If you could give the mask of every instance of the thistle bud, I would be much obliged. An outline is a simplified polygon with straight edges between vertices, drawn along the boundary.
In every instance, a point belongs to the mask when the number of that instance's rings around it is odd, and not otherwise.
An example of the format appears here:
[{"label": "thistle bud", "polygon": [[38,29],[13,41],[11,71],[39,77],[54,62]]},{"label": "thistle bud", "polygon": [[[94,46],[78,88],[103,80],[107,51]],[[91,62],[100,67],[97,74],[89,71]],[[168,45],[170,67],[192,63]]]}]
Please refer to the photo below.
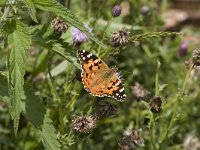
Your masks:
[{"label": "thistle bud", "polygon": [[161,105],[162,107],[162,101],[161,97],[157,96],[153,98],[150,103],[150,108],[151,112],[156,113],[160,113],[162,109]]},{"label": "thistle bud", "polygon": [[115,5],[112,9],[112,15],[113,17],[117,17],[121,15],[121,6],[117,5]]},{"label": "thistle bud", "polygon": [[148,14],[150,10],[149,6],[145,5],[141,7],[140,10],[141,14],[144,15],[148,15]]}]

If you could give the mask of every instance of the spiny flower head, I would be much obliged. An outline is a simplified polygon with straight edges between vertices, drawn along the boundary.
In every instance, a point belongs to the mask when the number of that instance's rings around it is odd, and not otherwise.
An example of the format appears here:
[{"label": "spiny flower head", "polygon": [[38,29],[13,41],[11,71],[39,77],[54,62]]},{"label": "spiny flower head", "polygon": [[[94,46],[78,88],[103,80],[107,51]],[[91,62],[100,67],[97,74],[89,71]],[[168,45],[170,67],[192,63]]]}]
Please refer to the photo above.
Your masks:
[{"label": "spiny flower head", "polygon": [[56,18],[52,20],[51,24],[54,30],[54,33],[59,36],[63,33],[65,33],[67,31],[68,27],[68,26],[64,19],[60,17],[56,17]]},{"label": "spiny flower head", "polygon": [[123,29],[122,29],[118,31],[113,33],[112,34],[109,40],[110,45],[114,47],[123,46],[127,45],[129,42],[129,33]]},{"label": "spiny flower head", "polygon": [[192,60],[194,65],[196,66],[200,66],[200,49],[198,48],[194,50],[193,53],[193,59]]},{"label": "spiny flower head", "polygon": [[75,118],[72,123],[72,129],[74,133],[88,133],[92,131],[92,130],[95,126],[96,120],[91,116],[79,116]]}]

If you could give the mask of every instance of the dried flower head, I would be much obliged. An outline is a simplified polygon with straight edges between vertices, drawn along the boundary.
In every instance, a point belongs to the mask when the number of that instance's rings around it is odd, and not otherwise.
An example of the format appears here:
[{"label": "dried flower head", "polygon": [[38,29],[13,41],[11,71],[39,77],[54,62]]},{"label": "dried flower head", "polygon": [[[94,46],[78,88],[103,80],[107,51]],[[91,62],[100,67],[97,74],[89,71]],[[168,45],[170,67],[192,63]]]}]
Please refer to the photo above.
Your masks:
[{"label": "dried flower head", "polygon": [[133,130],[129,129],[125,131],[123,135],[123,137],[121,141],[118,145],[119,149],[125,150],[129,150],[134,149],[138,146],[144,146],[144,141],[140,134],[141,130]]},{"label": "dried flower head", "polygon": [[95,120],[92,116],[79,116],[73,120],[72,125],[72,129],[74,133],[88,133],[92,131],[92,130],[95,126],[96,121]]},{"label": "dried flower head", "polygon": [[143,86],[136,82],[134,86],[131,87],[133,96],[134,96],[138,101],[143,99],[147,97],[150,92],[143,87]]},{"label": "dried flower head", "polygon": [[56,18],[52,20],[51,24],[54,30],[54,33],[59,36],[63,33],[65,33],[67,31],[68,27],[68,26],[64,19],[59,17],[56,17]]},{"label": "dried flower head", "polygon": [[112,9],[112,15],[113,17],[117,17],[120,16],[121,12],[121,6],[117,5],[115,5]]},{"label": "dried flower head", "polygon": [[100,119],[101,119],[114,115],[116,111],[116,108],[112,105],[105,101],[99,101],[99,104],[100,106],[97,112],[97,118]]},{"label": "dried flower head", "polygon": [[183,146],[184,144],[184,149],[187,150],[199,150],[200,148],[200,139],[194,135],[190,134],[189,134],[185,137],[184,142]]},{"label": "dried flower head", "polygon": [[149,6],[145,5],[143,5],[140,9],[141,14],[144,15],[148,15],[148,14],[150,10]]},{"label": "dried flower head", "polygon": [[[88,41],[89,39],[87,35],[79,30],[80,29],[74,28],[73,28],[71,33],[72,35],[73,40],[73,44],[74,46],[78,46],[84,42],[84,41]],[[86,29],[87,27],[90,33],[92,32],[90,28],[86,25],[85,24]]]},{"label": "dried flower head", "polygon": [[109,40],[110,45],[114,47],[123,46],[127,45],[129,42],[129,33],[123,29],[122,29],[118,31],[113,33],[112,34]]},{"label": "dried flower head", "polygon": [[179,49],[178,54],[180,57],[186,56],[188,49],[188,42],[186,41],[182,41],[184,42],[181,42]]},{"label": "dried flower head", "polygon": [[149,105],[150,105],[150,110],[154,113],[160,113],[162,109],[162,101],[161,97],[157,96],[155,97],[151,100],[151,101]]},{"label": "dried flower head", "polygon": [[196,66],[200,66],[200,49],[198,48],[194,50],[193,53],[193,59],[192,60],[194,65]]}]

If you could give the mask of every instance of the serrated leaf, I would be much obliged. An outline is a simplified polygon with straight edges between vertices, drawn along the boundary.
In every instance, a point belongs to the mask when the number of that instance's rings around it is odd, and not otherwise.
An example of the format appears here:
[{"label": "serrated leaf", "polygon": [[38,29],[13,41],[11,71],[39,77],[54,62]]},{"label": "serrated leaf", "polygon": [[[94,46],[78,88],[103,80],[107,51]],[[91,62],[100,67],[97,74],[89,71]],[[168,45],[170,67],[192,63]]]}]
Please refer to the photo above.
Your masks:
[{"label": "serrated leaf", "polygon": [[[25,87],[24,89],[26,98],[21,104],[21,109],[23,113],[23,114],[33,125],[37,130],[42,138],[44,145],[47,150],[60,150],[60,144],[58,141],[57,136],[55,132],[56,131],[53,125],[51,120],[47,115],[45,111],[45,107],[43,103],[41,102],[40,97],[35,95],[31,86],[25,83]],[[8,97],[9,97],[8,93],[6,89],[8,89],[8,85],[6,77],[0,74],[0,98],[4,101],[8,103],[9,103]]]},{"label": "serrated leaf", "polygon": [[91,34],[81,21],[79,21],[76,17],[70,10],[66,8],[56,1],[54,0],[32,0],[36,7],[37,7],[42,10],[54,13],[55,14],[58,16],[60,16],[65,19],[68,23],[74,26],[83,32],[92,40],[99,45],[104,48],[106,48],[106,46]]},{"label": "serrated leaf", "polygon": [[45,115],[44,119],[44,123],[42,127],[42,131],[43,143],[44,147],[49,150],[60,150],[61,145],[60,144],[57,140],[56,138],[57,136],[55,133],[56,130],[55,129],[52,125],[52,120],[49,119],[48,115]]},{"label": "serrated leaf", "polygon": [[38,21],[36,17],[36,12],[34,4],[32,1],[33,0],[24,0],[24,1],[28,8],[29,13],[33,21],[36,21],[34,22],[38,23]]},{"label": "serrated leaf", "polygon": [[31,38],[29,34],[29,30],[27,26],[19,20],[13,20],[15,19],[8,21],[4,27],[6,32],[8,36],[7,40],[8,46],[10,50],[8,58],[9,80],[9,93],[11,97],[11,101],[10,110],[11,116],[14,121],[14,129],[15,135],[17,132],[21,109],[21,101],[24,97],[24,92],[23,88],[24,82],[25,67],[26,59],[26,52],[27,50],[30,46],[31,42]]}]

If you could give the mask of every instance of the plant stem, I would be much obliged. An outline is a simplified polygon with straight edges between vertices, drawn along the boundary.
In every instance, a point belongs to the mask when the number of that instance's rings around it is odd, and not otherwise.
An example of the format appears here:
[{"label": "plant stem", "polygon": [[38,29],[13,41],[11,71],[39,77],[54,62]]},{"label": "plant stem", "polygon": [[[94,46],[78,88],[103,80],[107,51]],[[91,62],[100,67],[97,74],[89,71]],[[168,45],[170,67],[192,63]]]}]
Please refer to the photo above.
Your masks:
[{"label": "plant stem", "polygon": [[156,73],[155,82],[155,96],[158,96],[159,92],[158,87],[158,72]]},{"label": "plant stem", "polygon": [[154,142],[154,135],[153,137],[154,132],[153,134],[154,128],[154,120],[155,122],[154,118],[154,114],[152,113],[151,112],[150,125],[149,130],[150,134],[150,138],[151,144],[152,145],[154,150],[157,150],[156,146]]},{"label": "plant stem", "polygon": [[63,108],[62,104],[62,100],[59,96],[55,88],[53,77],[52,78],[50,66],[51,62],[50,55],[50,51],[48,51],[48,70],[49,78],[48,78],[52,92],[54,96],[55,100],[59,102],[59,117],[60,127],[59,125],[60,130],[60,134],[63,135],[64,133],[64,127],[63,116],[63,112],[62,108]]},{"label": "plant stem", "polygon": [[158,82],[159,77],[158,72],[160,67],[160,63],[161,62],[157,61],[157,69],[155,79],[155,96],[158,96],[159,95]]},{"label": "plant stem", "polygon": [[[161,143],[161,144],[165,142],[167,139],[169,132],[173,125],[176,115],[177,110],[178,108],[177,109],[178,105],[178,97],[176,97],[174,101],[175,101],[174,108],[174,110],[171,118],[169,123],[164,137]],[[186,90],[185,87],[186,89],[186,85],[190,76],[190,74],[194,66],[191,66],[187,71],[185,77],[182,87],[182,89]]]},{"label": "plant stem", "polygon": [[136,128],[139,128],[140,126],[139,119],[140,121],[140,111],[139,102],[137,102],[136,109]]},{"label": "plant stem", "polygon": [[186,74],[183,84],[182,89],[184,89],[185,90],[188,80],[190,76],[190,74],[192,70],[194,67],[195,66],[191,66],[187,71]]},{"label": "plant stem", "polygon": [[[109,28],[113,20],[113,17],[108,21],[103,33],[101,40],[102,43],[104,39],[107,31]],[[98,50],[98,55],[100,55],[100,53],[101,47],[99,45]]]}]

